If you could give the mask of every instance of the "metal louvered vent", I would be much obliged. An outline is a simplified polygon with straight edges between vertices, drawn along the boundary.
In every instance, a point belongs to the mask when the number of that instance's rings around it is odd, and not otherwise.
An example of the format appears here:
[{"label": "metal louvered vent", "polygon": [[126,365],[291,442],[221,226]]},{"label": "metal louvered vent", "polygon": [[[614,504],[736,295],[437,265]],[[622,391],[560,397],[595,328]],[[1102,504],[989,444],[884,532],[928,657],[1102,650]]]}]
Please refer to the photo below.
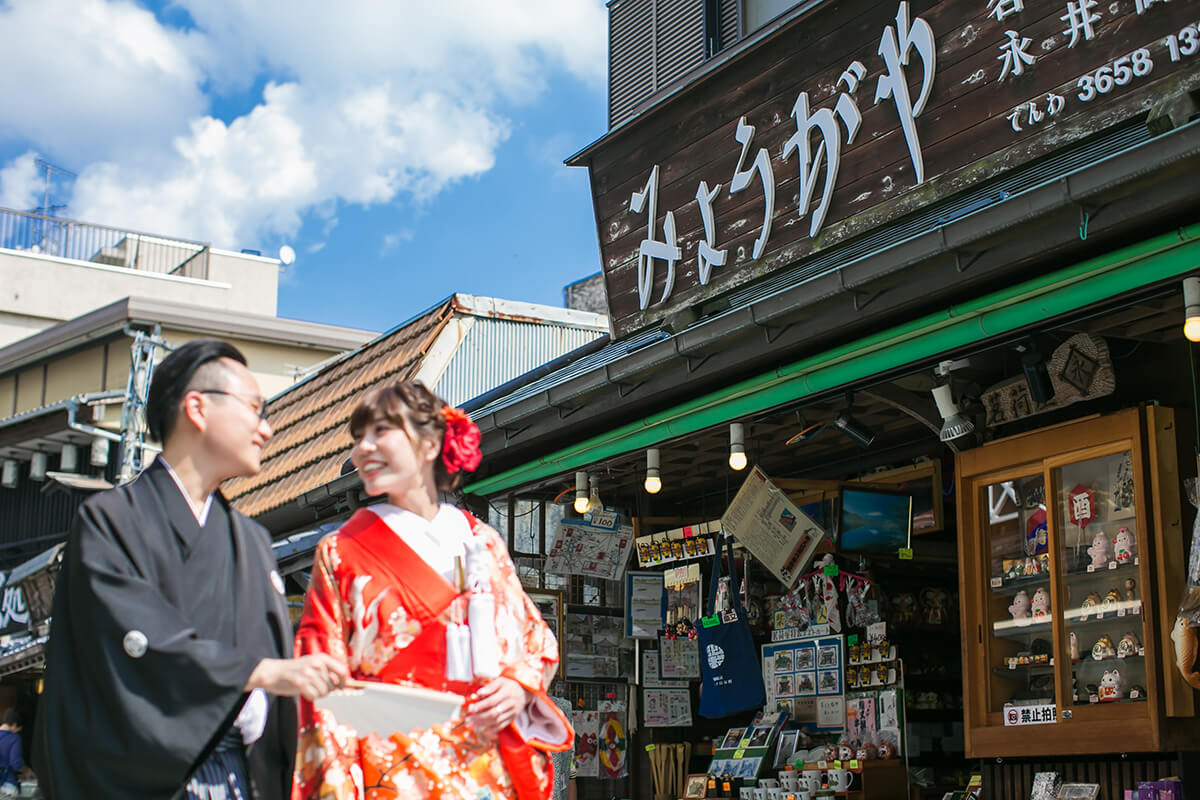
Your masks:
[{"label": "metal louvered vent", "polygon": [[644,100],[705,61],[705,14],[710,14],[709,29],[719,29],[721,49],[738,41],[740,0],[716,0],[713,4],[700,0],[614,0],[609,7],[609,128],[615,127],[633,116],[633,110]]},{"label": "metal louvered vent", "polygon": [[655,89],[661,88],[704,61],[703,20],[703,3],[698,0],[657,0],[655,12]]},{"label": "metal louvered vent", "polygon": [[720,35],[720,42],[721,50],[739,41],[740,36],[740,0],[718,0],[718,24]]},{"label": "metal louvered vent", "polygon": [[654,0],[618,0],[610,6],[609,29],[609,128],[614,127],[629,116],[630,109],[654,91]]}]

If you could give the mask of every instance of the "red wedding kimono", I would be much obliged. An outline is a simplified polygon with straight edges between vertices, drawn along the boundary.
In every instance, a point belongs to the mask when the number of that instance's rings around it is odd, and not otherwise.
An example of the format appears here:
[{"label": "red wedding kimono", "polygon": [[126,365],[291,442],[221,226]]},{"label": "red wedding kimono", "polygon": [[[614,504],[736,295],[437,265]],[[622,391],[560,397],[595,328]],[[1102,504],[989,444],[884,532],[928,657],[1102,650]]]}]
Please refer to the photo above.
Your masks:
[{"label": "red wedding kimono", "polygon": [[[386,739],[373,734],[360,738],[354,730],[337,722],[328,711],[314,712],[313,703],[302,702],[293,800],[392,800],[536,800],[549,797],[554,779],[547,751],[567,750],[574,742],[569,723],[545,691],[559,661],[557,642],[521,586],[503,540],[494,530],[467,514],[472,536],[484,539],[495,608],[495,627],[502,675],[515,680],[536,697],[519,721],[527,724],[531,714],[540,719],[541,725],[511,723],[496,740],[484,740],[467,727],[452,723],[417,732],[399,729]],[[452,682],[446,679],[446,625],[465,618],[469,592],[460,594],[373,511],[361,509],[339,531],[319,542],[295,646],[297,657],[323,651],[345,660],[352,679],[421,687],[469,695],[488,681]]]}]

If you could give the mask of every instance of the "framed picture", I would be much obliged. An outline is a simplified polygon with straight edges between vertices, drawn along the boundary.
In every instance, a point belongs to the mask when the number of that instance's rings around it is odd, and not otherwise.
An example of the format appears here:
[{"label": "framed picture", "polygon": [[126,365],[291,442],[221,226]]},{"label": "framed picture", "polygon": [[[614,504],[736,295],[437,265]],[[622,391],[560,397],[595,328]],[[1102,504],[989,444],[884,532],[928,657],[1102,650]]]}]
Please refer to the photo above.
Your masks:
[{"label": "framed picture", "polygon": [[708,776],[706,773],[688,774],[685,784],[683,798],[705,798],[707,780]]},{"label": "framed picture", "polygon": [[851,483],[899,490],[912,496],[912,535],[919,535],[944,530],[941,461],[934,459],[916,464],[874,473],[862,477]]},{"label": "framed picture", "polygon": [[554,634],[558,642],[560,661],[559,668],[565,676],[565,670],[563,663],[566,653],[564,645],[564,601],[563,592],[559,590],[539,589],[527,589],[526,593],[537,607],[543,619]]},{"label": "framed picture", "polygon": [[1062,783],[1058,796],[1059,800],[1095,800],[1098,794],[1099,788],[1099,784],[1071,783]]},{"label": "framed picture", "polygon": [[743,727],[738,728],[733,728],[728,730],[719,749],[736,749],[747,730]]},{"label": "framed picture", "polygon": [[773,769],[783,769],[790,761],[795,748],[799,732],[795,730],[781,732],[776,751],[775,759],[773,765]]},{"label": "framed picture", "polygon": [[838,536],[838,548],[843,551],[888,553],[895,554],[899,548],[909,547],[913,523],[913,496],[904,492],[860,487],[849,484],[842,492]]}]

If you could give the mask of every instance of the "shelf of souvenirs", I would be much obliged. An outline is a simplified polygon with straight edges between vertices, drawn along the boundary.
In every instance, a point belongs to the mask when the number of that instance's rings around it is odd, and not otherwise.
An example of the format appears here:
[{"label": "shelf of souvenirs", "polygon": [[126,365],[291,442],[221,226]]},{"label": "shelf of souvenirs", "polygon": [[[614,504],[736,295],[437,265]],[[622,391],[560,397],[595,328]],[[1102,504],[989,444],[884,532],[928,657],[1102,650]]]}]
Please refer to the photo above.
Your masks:
[{"label": "shelf of souvenirs", "polygon": [[[1047,585],[1051,577],[1047,555],[1043,554],[1029,559],[1002,559],[1003,574],[990,578],[990,587],[995,593],[1011,595],[1020,591]],[[1136,556],[1124,562],[1112,561],[1099,565],[1089,564],[1085,568],[1067,570],[1066,575],[1069,580],[1097,574],[1106,575],[1115,572],[1120,573],[1130,570],[1136,570],[1140,562]],[[1014,563],[1023,563],[1027,564],[1022,570],[1029,569],[1028,573],[1016,574],[1016,567],[1009,566]]]},{"label": "shelf of souvenirs", "polygon": [[[1142,601],[1136,600],[1115,601],[1069,609],[1063,615],[1063,619],[1074,627],[1086,624],[1092,624],[1141,614]],[[997,621],[993,623],[993,635],[1008,638],[1023,638],[1028,635],[1049,632],[1052,627],[1052,621],[1049,614],[1043,614],[1038,617],[1026,617],[1015,619]]]}]

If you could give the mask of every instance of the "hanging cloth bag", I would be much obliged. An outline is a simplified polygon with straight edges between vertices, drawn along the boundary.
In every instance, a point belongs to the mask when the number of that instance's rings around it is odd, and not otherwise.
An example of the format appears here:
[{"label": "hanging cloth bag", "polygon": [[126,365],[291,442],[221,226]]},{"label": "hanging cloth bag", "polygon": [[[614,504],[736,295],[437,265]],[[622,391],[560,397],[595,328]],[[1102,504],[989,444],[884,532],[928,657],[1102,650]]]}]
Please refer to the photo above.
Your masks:
[{"label": "hanging cloth bag", "polygon": [[[731,609],[716,613],[714,604],[721,573],[722,553],[718,542],[704,617],[698,627],[702,681],[698,714],[707,718],[719,718],[765,705],[766,697],[761,665],[745,611],[736,591],[731,591]],[[726,536],[726,559],[731,579],[734,575],[732,539]]]}]

